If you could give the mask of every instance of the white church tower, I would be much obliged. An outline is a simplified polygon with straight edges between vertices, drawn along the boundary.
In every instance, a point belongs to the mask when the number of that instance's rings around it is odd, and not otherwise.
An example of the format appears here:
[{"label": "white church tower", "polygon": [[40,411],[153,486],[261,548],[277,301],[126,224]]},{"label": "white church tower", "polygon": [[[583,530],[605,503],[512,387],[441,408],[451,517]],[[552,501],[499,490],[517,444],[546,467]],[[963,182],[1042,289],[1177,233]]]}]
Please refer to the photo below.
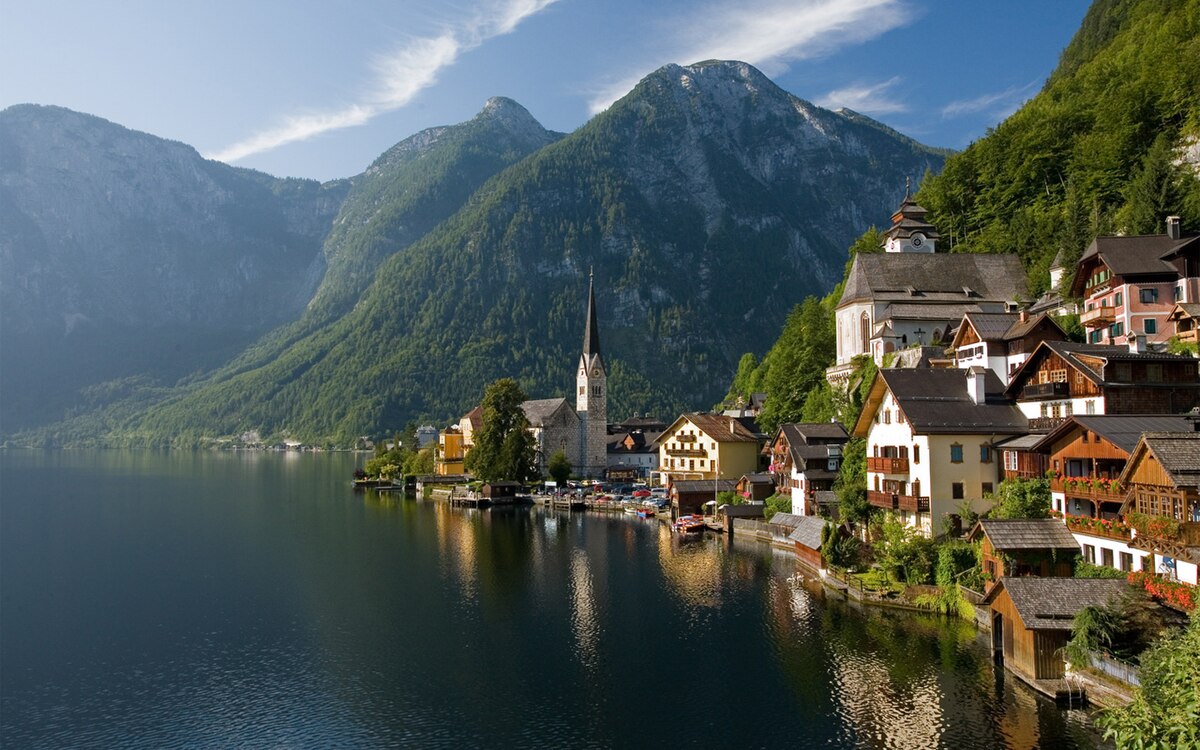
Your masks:
[{"label": "white church tower", "polygon": [[918,205],[911,195],[911,184],[906,178],[906,192],[901,204],[892,217],[893,225],[884,235],[883,246],[886,253],[936,253],[936,242],[940,236],[932,225],[925,220],[928,210]]},{"label": "white church tower", "polygon": [[589,272],[589,291],[587,316],[583,341],[583,348],[577,371],[577,393],[576,410],[580,420],[580,455],[575,463],[577,474],[587,477],[603,477],[607,462],[607,433],[606,372],[601,353],[592,274]]}]

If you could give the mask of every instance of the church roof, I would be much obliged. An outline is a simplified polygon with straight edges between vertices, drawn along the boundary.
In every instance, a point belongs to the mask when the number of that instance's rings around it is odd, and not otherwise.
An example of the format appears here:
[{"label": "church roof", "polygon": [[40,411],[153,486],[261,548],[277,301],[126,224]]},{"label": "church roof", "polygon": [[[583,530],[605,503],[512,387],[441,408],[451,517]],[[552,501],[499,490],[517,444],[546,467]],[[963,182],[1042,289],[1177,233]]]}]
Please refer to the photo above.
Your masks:
[{"label": "church roof", "polygon": [[969,305],[984,302],[1005,302],[1017,300],[1024,294],[1024,271],[1018,256],[1014,254],[918,253],[858,253],[855,258],[838,307],[860,300],[884,302]]},{"label": "church roof", "polygon": [[[560,409],[567,406],[566,398],[558,398],[529,400],[522,403],[521,407],[531,426],[540,427],[544,425],[546,420]],[[574,415],[574,409],[567,409]]]},{"label": "church roof", "polygon": [[583,342],[583,357],[589,364],[593,364],[593,358],[599,358],[602,367],[602,362],[598,321],[597,322],[593,279],[589,273],[588,307]]}]

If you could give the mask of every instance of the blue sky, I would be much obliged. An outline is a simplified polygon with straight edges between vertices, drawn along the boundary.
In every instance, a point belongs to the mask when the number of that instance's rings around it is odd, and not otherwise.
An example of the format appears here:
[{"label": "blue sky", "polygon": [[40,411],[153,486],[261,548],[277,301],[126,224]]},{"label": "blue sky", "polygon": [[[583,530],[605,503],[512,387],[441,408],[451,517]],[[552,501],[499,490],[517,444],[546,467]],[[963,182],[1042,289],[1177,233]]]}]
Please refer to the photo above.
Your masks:
[{"label": "blue sky", "polygon": [[568,132],[577,128],[660,65],[716,58],[750,61],[790,93],[829,108],[844,106],[863,112],[929,145],[962,148],[994,126],[1039,90],[1088,9],[1084,0],[711,0],[518,0],[436,1],[207,0],[193,4],[154,0],[5,0],[0,3],[0,108],[22,102],[61,105],[196,147],[203,155],[277,175],[328,179],[356,175],[388,147],[423,128],[465,121],[495,94],[514,98],[548,128]]}]

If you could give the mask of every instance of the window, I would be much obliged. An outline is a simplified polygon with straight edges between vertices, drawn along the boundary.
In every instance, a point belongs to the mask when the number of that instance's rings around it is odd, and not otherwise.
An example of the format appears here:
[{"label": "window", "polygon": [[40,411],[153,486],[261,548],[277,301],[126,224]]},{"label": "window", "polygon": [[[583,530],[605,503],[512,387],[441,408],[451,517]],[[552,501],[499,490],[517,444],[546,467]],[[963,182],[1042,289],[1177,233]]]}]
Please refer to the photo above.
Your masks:
[{"label": "window", "polygon": [[1114,301],[1113,303],[1114,307],[1118,307],[1122,305],[1123,301],[1123,296],[1121,292],[1117,292],[1114,296]]},{"label": "window", "polygon": [[985,497],[993,494],[994,490],[994,486],[992,482],[983,482],[981,486],[982,493]]},{"label": "window", "polygon": [[1086,414],[1090,415],[1094,415],[1096,412],[1096,405],[1094,399],[1090,399],[1085,402],[1085,410]]},{"label": "window", "polygon": [[952,463],[962,463],[963,459],[963,445],[955,443],[950,446],[950,459]]},{"label": "window", "polygon": [[914,445],[912,451],[913,459],[913,463],[920,463],[920,445]]},{"label": "window", "polygon": [[1091,564],[1096,564],[1095,546],[1091,545],[1083,545],[1083,560]]},{"label": "window", "polygon": [[1115,567],[1114,564],[1113,550],[1109,548],[1101,548],[1101,556],[1102,564],[1108,567]]},{"label": "window", "polygon": [[1158,302],[1158,290],[1155,288],[1140,288],[1139,293],[1140,301],[1144,304],[1153,304]]},{"label": "window", "polygon": [[891,424],[891,409],[885,409],[883,413],[883,424]]},{"label": "window", "polygon": [[980,463],[992,463],[992,451],[990,446],[986,445],[980,445]]},{"label": "window", "polygon": [[1143,329],[1146,334],[1157,334],[1157,323],[1156,319],[1152,318],[1148,318],[1144,320],[1144,327]]},{"label": "window", "polygon": [[1123,552],[1119,552],[1119,568],[1121,571],[1130,572],[1132,571],[1132,566],[1133,558],[1131,553]]},{"label": "window", "polygon": [[1094,344],[1103,342],[1103,329],[1096,329],[1088,333],[1089,342]]},{"label": "window", "polygon": [[1019,467],[1018,464],[1018,456],[1016,451],[1003,451],[1005,469],[1009,471],[1017,471]]},{"label": "window", "polygon": [[1174,290],[1174,301],[1178,302],[1183,300],[1183,286],[1177,286]]},{"label": "window", "polygon": [[870,319],[867,313],[863,312],[861,316],[860,321],[861,352],[865,353],[869,352],[869,341],[871,337],[871,332]]},{"label": "window", "polygon": [[952,494],[952,499],[964,499],[964,483],[960,482],[955,482],[951,484]]},{"label": "window", "polygon": [[1115,338],[1124,334],[1123,322],[1119,322],[1111,325],[1108,328],[1109,338]]},{"label": "window", "polygon": [[1153,363],[1146,366],[1146,380],[1150,382],[1162,382],[1163,378],[1162,364]]}]

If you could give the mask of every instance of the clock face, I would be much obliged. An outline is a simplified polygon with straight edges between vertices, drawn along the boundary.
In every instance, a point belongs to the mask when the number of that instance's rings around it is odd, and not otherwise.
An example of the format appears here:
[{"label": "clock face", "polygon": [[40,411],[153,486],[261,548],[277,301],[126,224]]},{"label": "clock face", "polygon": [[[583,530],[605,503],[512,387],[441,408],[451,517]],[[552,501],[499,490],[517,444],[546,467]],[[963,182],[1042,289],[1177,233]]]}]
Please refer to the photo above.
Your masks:
[{"label": "clock face", "polygon": [[914,247],[918,247],[922,246],[923,242],[923,236],[919,235],[914,235],[911,239],[911,243]]},{"label": "clock face", "polygon": [[600,377],[601,373],[600,369],[599,368],[595,368],[592,373],[593,377]]}]

